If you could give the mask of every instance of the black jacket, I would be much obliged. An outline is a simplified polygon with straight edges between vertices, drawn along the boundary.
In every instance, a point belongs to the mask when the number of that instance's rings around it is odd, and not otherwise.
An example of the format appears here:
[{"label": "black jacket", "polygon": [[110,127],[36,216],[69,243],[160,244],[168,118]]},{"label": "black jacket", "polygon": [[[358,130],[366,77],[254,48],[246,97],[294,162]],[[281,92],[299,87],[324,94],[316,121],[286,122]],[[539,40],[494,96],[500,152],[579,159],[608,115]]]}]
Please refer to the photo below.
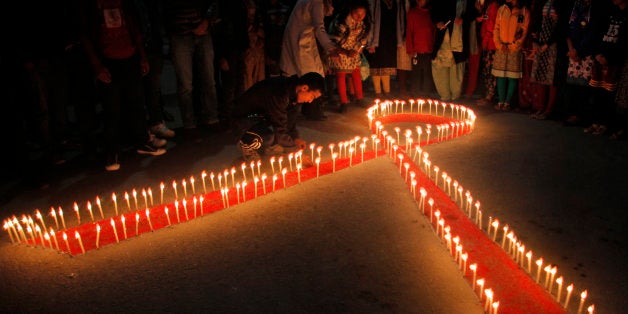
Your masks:
[{"label": "black jacket", "polygon": [[274,77],[266,79],[255,84],[236,100],[232,115],[233,121],[241,120],[253,116],[263,116],[271,125],[275,135],[275,142],[283,146],[289,147],[295,145],[293,139],[298,138],[298,132],[296,128],[296,122],[299,110],[299,106],[296,102],[296,96],[297,76],[291,77]]}]

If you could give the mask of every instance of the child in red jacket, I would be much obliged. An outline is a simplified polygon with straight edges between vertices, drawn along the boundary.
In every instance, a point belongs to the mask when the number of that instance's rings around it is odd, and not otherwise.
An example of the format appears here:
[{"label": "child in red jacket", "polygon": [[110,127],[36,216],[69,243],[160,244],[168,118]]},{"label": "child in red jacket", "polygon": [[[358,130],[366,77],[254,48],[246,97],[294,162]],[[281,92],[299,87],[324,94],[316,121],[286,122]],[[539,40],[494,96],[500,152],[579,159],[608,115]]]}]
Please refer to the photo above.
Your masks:
[{"label": "child in red jacket", "polygon": [[435,27],[432,23],[430,16],[429,0],[413,0],[412,7],[408,13],[407,17],[406,38],[406,49],[408,54],[413,56],[412,81],[412,88],[419,97],[431,97],[434,91],[434,84],[432,76],[431,63],[431,56],[434,43],[435,33]]}]

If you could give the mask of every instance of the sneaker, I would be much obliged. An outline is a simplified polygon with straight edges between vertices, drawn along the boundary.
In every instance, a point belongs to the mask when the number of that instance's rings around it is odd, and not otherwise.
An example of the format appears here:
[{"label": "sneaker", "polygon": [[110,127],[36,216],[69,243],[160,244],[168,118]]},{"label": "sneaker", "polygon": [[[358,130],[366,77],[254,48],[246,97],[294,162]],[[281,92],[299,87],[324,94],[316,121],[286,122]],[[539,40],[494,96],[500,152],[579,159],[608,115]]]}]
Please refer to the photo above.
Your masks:
[{"label": "sneaker", "polygon": [[144,155],[148,155],[157,156],[162,155],[166,153],[165,149],[153,146],[150,142],[150,141],[145,144],[138,147],[137,146],[136,152],[139,154]]},{"label": "sneaker", "polygon": [[154,134],[150,134],[149,137],[147,144],[151,145],[153,147],[157,148],[161,148],[163,147],[167,144],[167,140],[160,138],[156,137]]},{"label": "sneaker", "polygon": [[150,133],[160,138],[172,138],[175,136],[175,132],[172,130],[166,127],[166,126],[163,122],[156,125],[155,125],[150,128]]},{"label": "sneaker", "polygon": [[118,154],[114,154],[109,156],[108,155],[105,167],[106,171],[116,171],[120,169],[120,165],[118,161]]},{"label": "sneaker", "polygon": [[261,157],[258,152],[257,149],[247,148],[246,149],[243,145],[239,145],[240,149],[241,150],[244,162],[256,161],[261,160]]}]

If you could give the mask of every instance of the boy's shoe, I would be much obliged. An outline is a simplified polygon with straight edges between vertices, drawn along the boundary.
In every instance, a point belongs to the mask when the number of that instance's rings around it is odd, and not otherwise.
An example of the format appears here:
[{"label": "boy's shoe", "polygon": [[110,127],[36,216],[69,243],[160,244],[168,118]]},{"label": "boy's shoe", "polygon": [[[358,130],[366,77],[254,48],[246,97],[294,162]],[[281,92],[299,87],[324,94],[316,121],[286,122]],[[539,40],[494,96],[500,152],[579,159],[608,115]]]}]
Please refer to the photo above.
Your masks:
[{"label": "boy's shoe", "polygon": [[108,171],[116,171],[120,169],[120,165],[118,161],[118,154],[112,154],[107,157],[105,168]]},{"label": "boy's shoe", "polygon": [[160,138],[157,137],[153,134],[149,134],[149,139],[147,143],[153,147],[157,148],[161,148],[165,146],[167,144],[167,140]]},{"label": "boy's shoe", "polygon": [[261,156],[259,155],[258,150],[247,146],[248,145],[242,144],[240,141],[239,146],[239,147],[242,153],[243,161],[245,162],[256,161],[261,160]]},{"label": "boy's shoe", "polygon": [[155,125],[150,128],[150,133],[160,138],[172,138],[175,136],[175,132],[172,130],[166,127],[166,126],[163,122],[156,125]]},{"label": "boy's shoe", "polygon": [[166,151],[166,150],[162,148],[160,148],[152,144],[153,141],[149,140],[148,142],[144,144],[137,147],[136,151],[138,154],[147,155],[157,156],[162,155],[167,152]]}]

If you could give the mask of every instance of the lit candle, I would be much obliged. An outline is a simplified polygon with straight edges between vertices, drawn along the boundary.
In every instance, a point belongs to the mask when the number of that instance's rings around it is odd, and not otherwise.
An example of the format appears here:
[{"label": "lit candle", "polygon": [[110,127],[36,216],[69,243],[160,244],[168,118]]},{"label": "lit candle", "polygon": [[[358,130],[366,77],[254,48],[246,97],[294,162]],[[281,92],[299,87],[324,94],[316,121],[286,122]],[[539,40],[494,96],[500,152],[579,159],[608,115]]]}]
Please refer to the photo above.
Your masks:
[{"label": "lit candle", "polygon": [[553,266],[550,271],[551,276],[550,280],[549,291],[551,293],[554,281],[554,278],[557,272],[557,267],[555,266]]},{"label": "lit candle", "polygon": [[[176,199],[174,203],[175,207],[175,213],[177,218],[177,222],[180,223],[179,207],[179,203]],[[224,201],[224,194],[223,196],[223,203]],[[222,189],[221,190],[222,192]]]},{"label": "lit candle", "polygon": [[[102,204],[100,202],[100,197],[96,196],[96,205],[98,205],[98,209],[100,212],[100,217],[101,219],[105,219],[105,216],[102,211]],[[59,229],[59,226],[57,226],[57,229]]]},{"label": "lit candle", "polygon": [[92,213],[92,203],[89,201],[87,201],[87,211],[89,212],[89,216],[92,220],[93,223],[94,221],[94,213]]},{"label": "lit candle", "polygon": [[321,158],[321,153],[323,148],[322,146],[318,146],[316,149],[318,158]]},{"label": "lit candle", "polygon": [[[253,180],[254,180],[254,198],[257,198],[257,194],[259,178],[256,175]],[[299,181],[300,183],[300,180]]]},{"label": "lit candle", "polygon": [[314,160],[314,150],[316,146],[316,144],[315,143],[311,143],[309,146],[311,153],[311,159]]},{"label": "lit candle", "polygon": [[531,275],[532,270],[531,263],[532,255],[532,251],[528,251],[526,254],[527,262],[528,273],[530,273]]},{"label": "lit candle", "polygon": [[138,212],[136,212],[135,215],[135,234],[138,235],[139,233],[139,224],[140,216]]},{"label": "lit candle", "polygon": [[230,171],[231,176],[232,180],[232,184],[235,184],[235,174],[237,171],[235,167],[232,167]]},{"label": "lit candle", "polygon": [[58,214],[61,219],[63,227],[63,229],[67,229],[65,222],[62,208],[59,205],[58,210]]},{"label": "lit candle", "polygon": [[282,173],[283,187],[286,188],[286,180],[285,175],[286,177],[287,169],[285,168],[283,168],[281,172]]},{"label": "lit candle", "polygon": [[473,291],[475,288],[476,281],[477,269],[477,265],[478,264],[474,263],[470,265],[469,264],[469,269],[471,269],[473,274],[473,281],[472,279],[473,287]]},{"label": "lit candle", "polygon": [[551,271],[552,269],[551,265],[548,264],[544,269],[545,273],[545,281],[544,285],[545,289],[547,289],[549,288],[549,284],[550,280],[549,281]]},{"label": "lit candle", "polygon": [[[189,178],[192,190],[193,195],[196,194],[195,191],[195,180],[194,176],[190,176],[190,178]],[[233,167],[231,173],[232,175],[232,179],[235,171],[235,170]]]},{"label": "lit candle", "polygon": [[578,314],[582,313],[583,308],[585,300],[586,300],[587,296],[587,290],[584,290],[580,295],[580,302],[577,313]]},{"label": "lit candle", "polygon": [[206,188],[205,178],[207,177],[207,174],[205,170],[204,169],[201,173],[202,181],[203,190],[205,194],[207,193]]},{"label": "lit candle", "polygon": [[276,174],[273,174],[272,181],[272,191],[275,191],[276,182],[278,178]]},{"label": "lit candle", "polygon": [[[54,231],[51,227],[50,229],[50,235],[53,240],[54,240],[56,249],[59,251],[60,251],[56,236]],[[21,226],[20,229],[21,231]]]},{"label": "lit candle", "polygon": [[561,276],[555,280],[558,285],[558,289],[556,299],[557,302],[560,303],[561,293],[562,293],[563,277]]},{"label": "lit candle", "polygon": [[114,205],[114,209],[116,217],[118,214],[117,197],[115,193],[116,192],[112,193],[112,197],[111,195]]},{"label": "lit candle", "polygon": [[195,195],[193,198],[194,217],[196,218],[197,216],[197,206],[198,200]]},{"label": "lit candle", "polygon": [[275,156],[273,156],[270,158],[271,170],[272,168],[272,173],[275,174],[275,169],[274,165],[275,161]]},{"label": "lit candle", "polygon": [[506,224],[503,228],[503,234],[501,246],[503,249],[505,246],[505,241],[507,237],[509,226],[507,225]]},{"label": "lit candle", "polygon": [[573,284],[570,284],[566,289],[567,293],[566,297],[563,308],[567,309],[570,299],[572,291],[573,291]]},{"label": "lit candle", "polygon": [[241,203],[240,202],[240,188],[241,186],[239,182],[236,185],[236,190],[237,200],[237,204]]},{"label": "lit candle", "polygon": [[169,227],[171,225],[171,221],[169,215],[169,210],[167,206],[164,207],[164,212],[167,218],[168,224]]},{"label": "lit candle", "polygon": [[253,178],[255,175],[255,161],[251,161],[250,164],[251,177]]},{"label": "lit candle", "polygon": [[119,240],[116,227],[115,222],[113,218],[111,218],[110,221],[110,225],[112,226],[115,238],[117,243],[119,243]]},{"label": "lit candle", "polygon": [[43,217],[40,212],[39,209],[36,209],[35,214],[37,219],[42,223],[43,230],[46,230],[47,228],[44,221]]},{"label": "lit candle", "polygon": [[331,172],[335,173],[335,161],[338,155],[336,154],[338,153],[333,153],[332,156],[332,165],[333,171]]},{"label": "lit candle", "polygon": [[145,206],[145,208],[148,208],[148,201],[146,189],[143,188],[142,191],[142,195],[144,200]]},{"label": "lit candle", "polygon": [[175,197],[175,199],[178,199],[177,184],[175,180],[172,181],[172,186],[174,191]]},{"label": "lit candle", "polygon": [[[243,181],[241,187],[242,187],[242,191],[243,201],[246,202],[246,190],[247,182],[245,181]],[[227,196],[227,191],[225,191],[225,196]]]},{"label": "lit candle", "polygon": [[316,167],[316,176],[318,179],[319,175],[320,163],[321,159],[322,158],[318,157],[315,159]]},{"label": "lit candle", "polygon": [[230,206],[229,199],[229,189],[227,186],[225,189],[225,195],[227,206],[228,207]]},{"label": "lit candle", "polygon": [[123,227],[123,231],[124,239],[125,239],[129,238],[127,236],[126,224],[125,221],[126,223],[126,219],[124,215],[125,214],[121,215],[121,222]]},{"label": "lit candle", "polygon": [[45,244],[43,234],[39,225],[36,225],[35,230],[36,235],[38,232],[40,239],[41,243],[42,241],[42,247],[43,245],[45,248]]},{"label": "lit candle", "polygon": [[541,271],[543,263],[543,259],[541,258],[540,258],[536,260],[537,270],[536,279],[536,283],[539,283],[540,279]]},{"label": "lit candle", "polygon": [[53,207],[51,207],[50,214],[50,216],[52,216],[55,222],[56,228],[59,229],[59,226],[56,213]]},{"label": "lit candle", "polygon": [[82,254],[85,254],[85,250],[82,242],[80,234],[79,235],[78,231],[75,231],[75,237],[78,241],[81,249],[82,250]]},{"label": "lit candle", "polygon": [[82,224],[81,223],[80,214],[79,210],[78,205],[75,201],[73,204],[73,208],[75,212],[77,217],[78,225]]},{"label": "lit candle", "polygon": [[139,208],[137,198],[137,192],[135,188],[132,191],[132,195],[134,199],[134,202],[136,210],[140,209]]},{"label": "lit candle", "polygon": [[130,212],[131,210],[130,202],[130,198],[128,192],[125,191],[124,196],[125,200],[127,204],[128,211]]},{"label": "lit candle", "polygon": [[150,217],[150,210],[148,209],[146,209],[145,212],[146,217],[148,221],[150,229],[151,229],[152,232],[153,230],[153,228],[152,223]]},{"label": "lit candle", "polygon": [[595,309],[595,306],[594,305],[590,305],[587,309],[587,311],[589,314],[593,314]]},{"label": "lit candle", "polygon": [[298,176],[298,182],[301,183],[301,177],[300,173],[302,165],[300,163],[296,165]]},{"label": "lit candle", "polygon": [[466,253],[461,254],[462,265],[461,269],[463,270],[463,276],[467,275],[466,274],[466,264],[468,257],[468,253],[464,252]]},{"label": "lit candle", "polygon": [[184,212],[186,217],[186,221],[189,220],[187,205],[187,203],[186,199],[183,199],[182,202],[184,208]]},{"label": "lit candle", "polygon": [[350,147],[349,150],[350,164],[350,168],[352,165],[352,160],[354,149],[353,147]]},{"label": "lit candle", "polygon": [[279,172],[280,171],[283,169],[282,162],[283,164],[283,156],[280,156],[278,159]]},{"label": "lit candle", "polygon": [[479,278],[476,282],[479,287],[479,291],[480,295],[479,294],[479,299],[482,300],[483,290],[484,284],[484,280],[482,277],[480,280]]},{"label": "lit candle", "polygon": [[199,196],[200,214],[203,215],[203,206],[204,198],[201,194],[200,198]]},{"label": "lit candle", "polygon": [[62,235],[62,236],[66,245],[67,251],[71,256],[71,251],[69,245],[67,234],[64,231]]},{"label": "lit candle", "polygon": [[212,185],[212,191],[215,191],[216,190],[215,185],[214,177],[215,177],[214,173],[212,171],[210,174],[210,178]]},{"label": "lit candle", "polygon": [[498,310],[500,302],[498,301],[494,302],[493,301],[492,307],[493,309],[492,314],[497,314],[498,312]]},{"label": "lit candle", "polygon": [[484,291],[486,296],[485,311],[487,311],[488,312],[492,303],[493,297],[493,293],[492,289],[489,288]]},{"label": "lit candle", "polygon": [[163,197],[165,185],[162,181],[160,184],[160,204],[163,204]]},{"label": "lit candle", "polygon": [[95,242],[96,248],[99,248],[99,244],[100,234],[101,228],[99,224],[96,224],[96,234],[97,232],[96,239],[96,244]]}]

